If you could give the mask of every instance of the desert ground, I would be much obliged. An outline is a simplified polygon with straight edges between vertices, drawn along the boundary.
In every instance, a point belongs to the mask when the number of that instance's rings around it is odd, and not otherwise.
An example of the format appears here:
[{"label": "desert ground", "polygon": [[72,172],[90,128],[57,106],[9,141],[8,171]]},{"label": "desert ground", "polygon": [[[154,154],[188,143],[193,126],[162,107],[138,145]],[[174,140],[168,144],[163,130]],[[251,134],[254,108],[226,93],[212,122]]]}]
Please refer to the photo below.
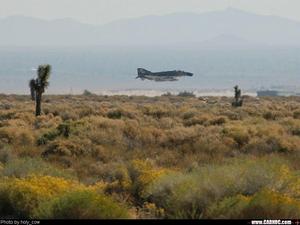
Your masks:
[{"label": "desert ground", "polygon": [[13,95],[0,95],[0,218],[66,219],[153,218],[166,219],[179,218],[204,219],[274,218],[300,218],[300,97],[267,97],[261,98],[245,97],[243,107],[231,107],[232,98],[222,97],[164,96],[156,97],[101,96],[87,95],[43,96],[42,110],[43,115],[35,117],[35,105],[29,96]]}]

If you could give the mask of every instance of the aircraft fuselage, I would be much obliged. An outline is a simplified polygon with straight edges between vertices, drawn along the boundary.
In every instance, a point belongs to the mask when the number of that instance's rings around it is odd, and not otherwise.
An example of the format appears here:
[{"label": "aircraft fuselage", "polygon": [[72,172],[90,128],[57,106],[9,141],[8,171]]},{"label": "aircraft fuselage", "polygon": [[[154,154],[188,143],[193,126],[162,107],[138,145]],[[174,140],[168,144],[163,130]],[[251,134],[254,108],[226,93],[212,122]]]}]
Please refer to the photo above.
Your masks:
[{"label": "aircraft fuselage", "polygon": [[139,78],[143,80],[145,80],[145,79],[159,82],[166,81],[178,81],[179,76],[180,77],[187,76],[193,76],[193,74],[192,73],[176,70],[172,71],[158,72],[153,72],[140,68],[138,70],[138,74],[137,78]]}]

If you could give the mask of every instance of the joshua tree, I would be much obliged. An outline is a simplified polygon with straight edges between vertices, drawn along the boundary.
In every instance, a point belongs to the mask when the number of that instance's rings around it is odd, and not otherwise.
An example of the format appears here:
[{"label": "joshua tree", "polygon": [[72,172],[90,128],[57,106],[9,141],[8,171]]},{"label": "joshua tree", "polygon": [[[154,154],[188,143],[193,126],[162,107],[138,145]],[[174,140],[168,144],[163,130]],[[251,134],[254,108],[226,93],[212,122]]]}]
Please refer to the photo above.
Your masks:
[{"label": "joshua tree", "polygon": [[41,114],[41,107],[42,95],[45,91],[45,89],[49,86],[49,82],[48,81],[50,76],[51,70],[51,66],[49,65],[40,65],[38,69],[38,75],[37,79],[31,79],[29,83],[30,88],[31,92],[31,97],[34,102],[35,99],[36,105],[36,116],[40,116]]},{"label": "joshua tree", "polygon": [[31,79],[29,83],[30,90],[31,94],[31,97],[32,101],[35,101],[35,96],[36,98],[35,93],[35,89],[34,88],[35,84],[35,80],[33,79]]},{"label": "joshua tree", "polygon": [[235,92],[235,97],[234,97],[235,99],[233,103],[232,102],[232,106],[237,107],[241,107],[243,104],[243,99],[241,95],[241,89],[238,89],[240,88],[236,85],[234,88]]}]

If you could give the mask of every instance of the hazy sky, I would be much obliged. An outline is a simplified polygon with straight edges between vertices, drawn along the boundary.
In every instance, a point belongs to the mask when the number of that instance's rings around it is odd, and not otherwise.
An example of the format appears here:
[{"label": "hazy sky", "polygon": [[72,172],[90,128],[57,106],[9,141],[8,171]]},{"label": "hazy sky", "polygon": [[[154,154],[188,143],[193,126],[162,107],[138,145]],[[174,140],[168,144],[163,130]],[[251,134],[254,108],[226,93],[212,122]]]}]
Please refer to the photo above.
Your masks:
[{"label": "hazy sky", "polygon": [[68,17],[73,18],[82,22],[97,24],[101,24],[122,18],[135,17],[153,14],[159,15],[177,12],[201,12],[225,9],[230,6],[237,8],[262,14],[272,14],[290,18],[296,20],[300,21],[300,0],[0,0],[0,17],[18,14],[43,18],[47,19],[64,18]]}]

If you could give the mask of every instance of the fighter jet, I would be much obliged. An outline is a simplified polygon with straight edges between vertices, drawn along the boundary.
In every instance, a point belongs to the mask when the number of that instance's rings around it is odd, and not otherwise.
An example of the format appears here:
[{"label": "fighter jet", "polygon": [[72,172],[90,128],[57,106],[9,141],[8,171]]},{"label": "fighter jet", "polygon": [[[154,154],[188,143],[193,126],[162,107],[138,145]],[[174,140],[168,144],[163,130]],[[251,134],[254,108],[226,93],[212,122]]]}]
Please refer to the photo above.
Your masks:
[{"label": "fighter jet", "polygon": [[136,79],[141,78],[139,79],[145,80],[145,79],[154,81],[158,82],[169,81],[178,81],[179,76],[180,77],[187,76],[193,76],[193,74],[191,73],[178,70],[162,72],[152,72],[142,68],[138,68],[138,75],[136,78]]}]

